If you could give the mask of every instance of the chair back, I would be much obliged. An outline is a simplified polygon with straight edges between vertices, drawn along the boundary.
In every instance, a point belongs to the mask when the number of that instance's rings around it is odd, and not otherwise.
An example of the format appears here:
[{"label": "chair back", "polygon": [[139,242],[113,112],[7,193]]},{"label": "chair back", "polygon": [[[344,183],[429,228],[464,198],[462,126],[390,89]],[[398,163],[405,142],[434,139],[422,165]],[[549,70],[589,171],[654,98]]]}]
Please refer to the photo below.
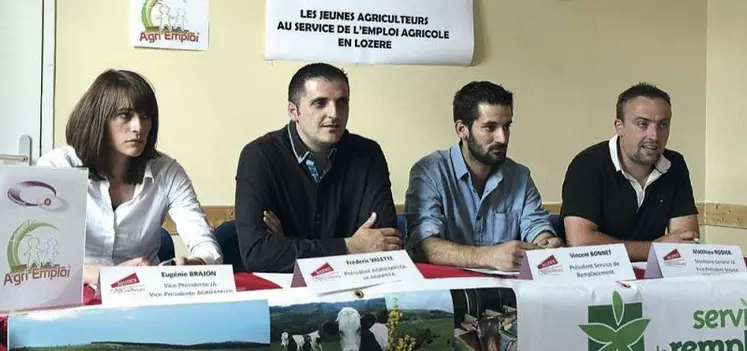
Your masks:
[{"label": "chair back", "polygon": [[397,228],[400,232],[402,234],[402,238],[403,240],[407,238],[406,231],[407,233],[407,220],[404,214],[398,214],[397,217]]},{"label": "chair back", "polygon": [[552,225],[558,236],[564,240],[565,240],[565,234],[564,225],[560,217],[560,215],[556,214],[551,214],[550,221]]},{"label": "chair back", "polygon": [[161,227],[160,230],[161,243],[157,255],[161,262],[169,260],[175,257],[175,246],[170,234],[165,228]]},{"label": "chair back", "polygon": [[246,272],[247,270],[244,266],[243,261],[240,254],[237,234],[235,220],[230,220],[221,224],[215,229],[214,234],[223,254],[223,263],[232,265],[235,272]]}]

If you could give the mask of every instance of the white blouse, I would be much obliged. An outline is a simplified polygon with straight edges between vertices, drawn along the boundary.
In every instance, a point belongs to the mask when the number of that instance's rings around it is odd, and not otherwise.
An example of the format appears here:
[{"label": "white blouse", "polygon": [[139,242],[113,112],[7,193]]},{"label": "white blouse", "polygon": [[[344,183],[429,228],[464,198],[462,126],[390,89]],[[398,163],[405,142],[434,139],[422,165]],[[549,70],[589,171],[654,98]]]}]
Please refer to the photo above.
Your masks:
[{"label": "white blouse", "polygon": [[[199,258],[210,264],[222,264],[222,255],[198,201],[190,180],[181,165],[161,152],[158,157],[148,162],[145,170],[143,182],[135,186],[132,199],[121,204],[113,212],[109,191],[109,182],[89,180],[87,202],[85,263],[115,265],[136,257],[145,257],[153,264],[160,263],[157,254],[160,247],[160,229],[167,213],[176,224],[177,231],[187,247],[190,257]],[[72,147],[67,146],[50,151],[38,160],[37,166],[68,167],[82,167],[82,163]]]}]

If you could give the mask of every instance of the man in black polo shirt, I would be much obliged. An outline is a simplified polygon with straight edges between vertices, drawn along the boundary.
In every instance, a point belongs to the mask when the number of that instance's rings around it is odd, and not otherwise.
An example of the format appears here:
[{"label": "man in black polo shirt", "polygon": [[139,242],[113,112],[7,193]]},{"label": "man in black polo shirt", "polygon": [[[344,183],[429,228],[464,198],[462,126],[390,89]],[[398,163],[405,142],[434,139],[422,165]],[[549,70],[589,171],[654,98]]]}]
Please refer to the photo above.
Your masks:
[{"label": "man in black polo shirt", "polygon": [[674,151],[665,149],[670,130],[671,114],[671,102],[668,94],[652,85],[641,83],[624,91],[617,99],[615,127],[616,135],[611,139],[589,147],[576,156],[569,166],[563,183],[561,216],[564,222],[568,244],[572,246],[624,243],[632,261],[646,261],[651,242],[691,243],[699,237],[699,228],[695,204],[687,166],[682,155]]},{"label": "man in black polo shirt", "polygon": [[303,258],[402,249],[400,234],[396,229],[396,214],[392,196],[387,164],[381,148],[376,142],[348,132],[345,128],[349,110],[349,86],[346,74],[342,70],[327,64],[317,63],[305,66],[298,70],[291,80],[288,93],[288,114],[291,122],[279,130],[267,134],[246,145],[241,153],[236,179],[235,214],[240,253],[247,269],[254,272],[291,272],[296,259]]}]

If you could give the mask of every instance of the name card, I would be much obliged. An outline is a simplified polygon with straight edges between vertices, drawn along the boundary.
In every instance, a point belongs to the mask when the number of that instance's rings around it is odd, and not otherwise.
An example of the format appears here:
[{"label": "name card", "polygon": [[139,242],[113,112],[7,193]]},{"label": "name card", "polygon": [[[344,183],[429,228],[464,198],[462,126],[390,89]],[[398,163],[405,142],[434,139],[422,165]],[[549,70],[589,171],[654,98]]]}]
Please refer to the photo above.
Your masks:
[{"label": "name card", "polygon": [[375,285],[383,283],[417,279],[422,280],[422,275],[404,250],[323,257],[296,260],[291,287],[303,287],[307,286],[319,293],[323,293],[353,289]]},{"label": "name card", "polygon": [[572,280],[576,279],[585,280],[610,281],[632,280],[636,278],[624,244],[619,244],[605,245],[535,250],[526,251],[524,260],[520,269],[519,278],[551,281]]},{"label": "name card", "polygon": [[747,272],[741,247],[737,245],[678,244],[660,243],[652,243],[648,256],[645,277],[650,278],[706,275],[720,275],[743,272]]},{"label": "name card", "polygon": [[101,267],[99,288],[101,292],[102,304],[110,305],[160,303],[185,297],[214,295],[234,293],[236,289],[232,266],[228,265],[191,265],[187,266],[108,267]]}]

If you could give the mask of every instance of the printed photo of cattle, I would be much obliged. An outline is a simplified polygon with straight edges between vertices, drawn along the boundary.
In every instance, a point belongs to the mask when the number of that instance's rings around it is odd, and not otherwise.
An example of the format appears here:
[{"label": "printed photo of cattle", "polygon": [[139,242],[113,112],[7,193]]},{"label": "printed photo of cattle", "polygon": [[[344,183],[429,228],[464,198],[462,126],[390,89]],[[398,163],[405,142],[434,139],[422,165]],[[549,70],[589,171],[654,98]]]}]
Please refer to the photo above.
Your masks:
[{"label": "printed photo of cattle", "polygon": [[437,291],[398,293],[375,298],[364,298],[347,301],[333,302],[321,302],[270,307],[270,343],[269,350],[289,350],[342,351],[429,350],[451,349],[454,319],[451,295],[448,290]]},{"label": "printed photo of cattle", "polygon": [[479,289],[450,290],[454,304],[454,336],[455,350],[470,351],[516,351],[518,347],[518,326],[516,296],[514,290],[510,288],[487,288]]}]

